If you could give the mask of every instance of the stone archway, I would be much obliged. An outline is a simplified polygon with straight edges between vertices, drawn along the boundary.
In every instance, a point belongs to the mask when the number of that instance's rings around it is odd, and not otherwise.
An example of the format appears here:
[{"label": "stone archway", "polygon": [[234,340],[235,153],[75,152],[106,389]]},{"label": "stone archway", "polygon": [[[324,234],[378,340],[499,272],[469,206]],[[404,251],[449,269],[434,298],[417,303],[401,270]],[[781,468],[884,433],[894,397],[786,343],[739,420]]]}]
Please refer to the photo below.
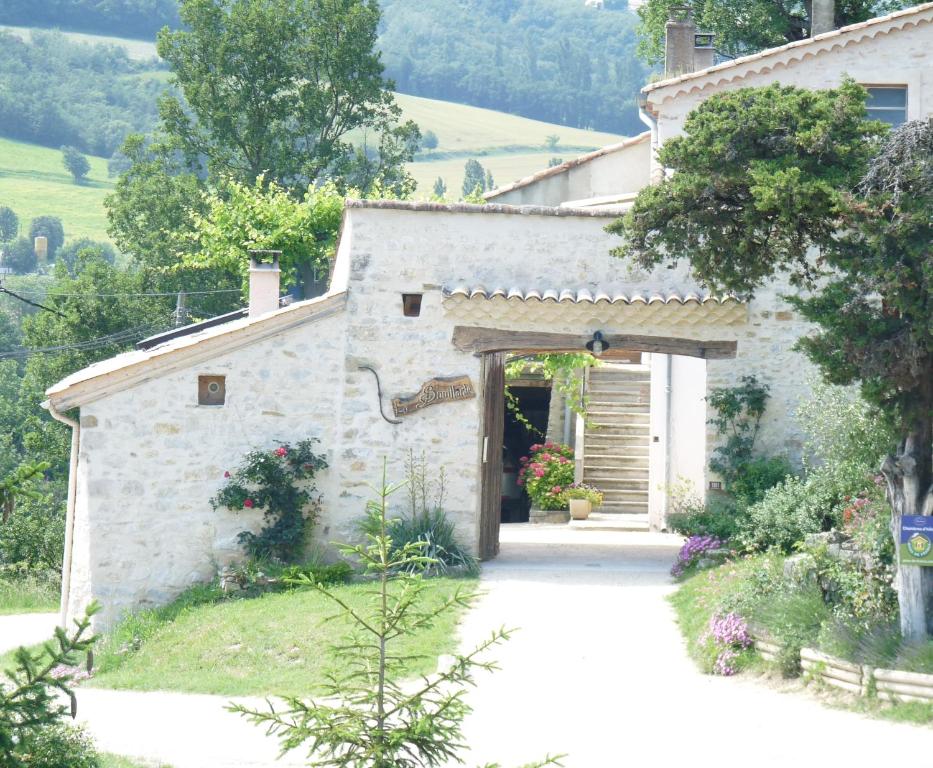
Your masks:
[{"label": "stone archway", "polygon": [[[498,555],[501,498],[502,456],[502,431],[504,416],[504,364],[507,353],[578,352],[585,349],[593,334],[556,333],[469,326],[455,326],[451,341],[457,349],[483,357],[483,406],[480,508],[480,558],[486,560]],[[735,340],[700,340],[687,338],[607,333],[604,338],[611,348],[653,353],[667,358],[666,370],[670,371],[673,357],[687,357],[705,360],[735,358],[738,344]]]}]

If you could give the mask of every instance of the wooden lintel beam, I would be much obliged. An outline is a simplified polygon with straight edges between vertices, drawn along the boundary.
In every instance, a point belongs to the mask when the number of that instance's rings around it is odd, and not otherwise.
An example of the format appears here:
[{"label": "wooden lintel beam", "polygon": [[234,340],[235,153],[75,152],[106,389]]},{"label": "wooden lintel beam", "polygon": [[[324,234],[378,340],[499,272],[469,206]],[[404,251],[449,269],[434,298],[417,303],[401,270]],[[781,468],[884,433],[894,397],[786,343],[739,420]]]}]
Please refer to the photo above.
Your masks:
[{"label": "wooden lintel beam", "polygon": [[[506,351],[524,354],[533,354],[543,352],[579,352],[586,349],[586,344],[593,336],[586,334],[566,334],[464,326],[455,326],[451,341],[458,350],[479,354]],[[714,341],[652,336],[604,334],[604,338],[612,348],[655,353],[681,355],[706,359],[726,359],[736,357],[737,341]]]}]

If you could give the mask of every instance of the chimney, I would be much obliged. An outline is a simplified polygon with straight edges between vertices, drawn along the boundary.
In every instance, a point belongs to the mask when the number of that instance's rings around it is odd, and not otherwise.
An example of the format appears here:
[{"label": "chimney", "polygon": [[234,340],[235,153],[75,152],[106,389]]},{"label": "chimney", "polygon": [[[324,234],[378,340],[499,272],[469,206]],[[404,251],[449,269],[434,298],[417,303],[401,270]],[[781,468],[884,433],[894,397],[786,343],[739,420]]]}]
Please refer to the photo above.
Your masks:
[{"label": "chimney", "polygon": [[[248,314],[251,319],[270,312],[279,309],[280,276],[279,259],[282,251],[250,251],[249,286],[249,302]],[[259,257],[272,255],[272,262],[261,262]]]},{"label": "chimney", "polygon": [[811,20],[810,37],[829,32],[835,29],[835,4],[834,0],[812,0],[811,5]]},{"label": "chimney", "polygon": [[714,35],[710,33],[698,33],[694,22],[692,9],[687,6],[675,6],[670,9],[670,14],[665,29],[665,77],[675,77],[710,67],[715,63]]}]

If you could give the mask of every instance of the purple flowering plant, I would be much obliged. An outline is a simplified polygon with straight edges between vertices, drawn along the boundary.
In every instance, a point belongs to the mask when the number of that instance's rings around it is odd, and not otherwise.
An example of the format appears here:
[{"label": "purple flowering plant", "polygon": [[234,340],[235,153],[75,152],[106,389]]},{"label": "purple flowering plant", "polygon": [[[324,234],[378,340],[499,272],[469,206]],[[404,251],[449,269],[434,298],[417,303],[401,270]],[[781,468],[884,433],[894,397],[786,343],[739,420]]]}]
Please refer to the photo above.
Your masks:
[{"label": "purple flowering plant", "polygon": [[671,570],[671,574],[676,578],[680,578],[697,564],[704,554],[710,551],[720,549],[723,544],[722,540],[715,536],[690,536],[683,545]]},{"label": "purple flowering plant", "polygon": [[732,676],[739,670],[741,659],[741,652],[751,647],[753,641],[744,618],[733,612],[723,614],[715,614],[711,617],[706,634],[703,639],[710,652],[710,656],[715,656],[715,660],[712,666],[712,673],[727,676]]}]

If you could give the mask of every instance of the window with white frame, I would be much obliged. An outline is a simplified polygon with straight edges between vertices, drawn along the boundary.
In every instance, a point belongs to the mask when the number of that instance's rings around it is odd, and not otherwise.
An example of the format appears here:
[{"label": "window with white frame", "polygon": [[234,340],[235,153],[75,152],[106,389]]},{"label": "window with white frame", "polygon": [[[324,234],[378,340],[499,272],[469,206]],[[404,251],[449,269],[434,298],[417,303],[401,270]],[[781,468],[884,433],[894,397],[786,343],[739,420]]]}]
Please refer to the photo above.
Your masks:
[{"label": "window with white frame", "polygon": [[866,86],[868,97],[866,105],[869,119],[882,120],[894,127],[898,126],[907,121],[907,86]]}]

